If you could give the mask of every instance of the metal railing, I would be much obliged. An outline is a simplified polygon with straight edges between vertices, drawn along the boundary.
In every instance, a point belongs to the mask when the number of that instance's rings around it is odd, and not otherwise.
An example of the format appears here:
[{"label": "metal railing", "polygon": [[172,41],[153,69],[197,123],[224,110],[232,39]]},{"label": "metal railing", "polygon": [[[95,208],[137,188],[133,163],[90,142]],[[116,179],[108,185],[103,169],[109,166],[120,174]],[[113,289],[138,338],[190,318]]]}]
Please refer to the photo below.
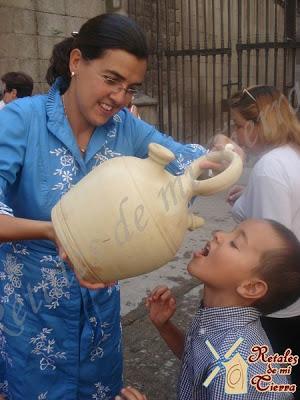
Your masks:
[{"label": "metal railing", "polygon": [[294,34],[296,21],[296,0],[168,0],[128,0],[128,14],[140,23],[147,35],[150,46],[149,66],[144,89],[147,94],[158,99],[159,127],[162,131],[167,132],[179,140],[205,144],[217,131],[230,132],[230,116],[226,103],[233,93],[241,88],[256,84],[268,84],[276,86],[286,94],[295,84],[295,65],[296,49],[299,45]]}]

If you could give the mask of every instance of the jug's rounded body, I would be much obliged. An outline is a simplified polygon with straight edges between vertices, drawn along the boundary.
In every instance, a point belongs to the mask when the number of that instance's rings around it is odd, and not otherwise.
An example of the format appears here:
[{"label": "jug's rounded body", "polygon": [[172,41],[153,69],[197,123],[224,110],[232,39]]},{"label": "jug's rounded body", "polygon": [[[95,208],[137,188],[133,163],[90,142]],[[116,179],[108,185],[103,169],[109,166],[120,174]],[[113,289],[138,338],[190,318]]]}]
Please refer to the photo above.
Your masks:
[{"label": "jug's rounded body", "polygon": [[52,211],[52,219],[55,231],[78,275],[92,283],[101,281],[106,282],[130,277],[149,272],[165,264],[174,257],[182,242],[186,229],[193,229],[203,224],[203,219],[188,212],[188,202],[199,190],[197,185],[201,183],[193,178],[200,172],[192,166],[183,176],[173,176],[165,170],[165,166],[175,158],[171,151],[153,142],[149,147],[149,157],[145,159],[130,157],[119,157],[109,160],[97,167],[62,197]]}]

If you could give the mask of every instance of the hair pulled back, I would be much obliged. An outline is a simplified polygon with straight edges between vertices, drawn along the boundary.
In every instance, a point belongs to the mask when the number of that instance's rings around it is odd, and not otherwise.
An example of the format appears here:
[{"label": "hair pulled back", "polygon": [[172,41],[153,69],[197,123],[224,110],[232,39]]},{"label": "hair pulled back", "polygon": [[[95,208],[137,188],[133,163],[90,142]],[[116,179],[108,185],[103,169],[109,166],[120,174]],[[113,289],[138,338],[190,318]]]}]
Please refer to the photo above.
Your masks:
[{"label": "hair pulled back", "polygon": [[71,51],[76,48],[80,50],[84,59],[91,60],[99,58],[103,56],[106,50],[113,49],[124,50],[140,59],[146,59],[148,55],[148,50],[145,36],[142,30],[134,21],[127,17],[119,14],[107,13],[102,14],[90,19],[82,25],[78,33],[74,34],[55,45],[50,60],[50,65],[46,74],[46,79],[49,85],[52,85],[57,77],[62,77],[64,82],[64,86],[63,90],[66,90],[70,84],[71,76],[69,68],[69,60]]},{"label": "hair pulled back", "polygon": [[300,146],[300,124],[295,112],[284,94],[274,87],[266,85],[257,85],[244,90],[234,95],[229,102],[231,109],[237,110],[242,116],[246,120],[253,124],[260,125],[259,136],[260,143],[272,146],[280,146],[288,143]]}]

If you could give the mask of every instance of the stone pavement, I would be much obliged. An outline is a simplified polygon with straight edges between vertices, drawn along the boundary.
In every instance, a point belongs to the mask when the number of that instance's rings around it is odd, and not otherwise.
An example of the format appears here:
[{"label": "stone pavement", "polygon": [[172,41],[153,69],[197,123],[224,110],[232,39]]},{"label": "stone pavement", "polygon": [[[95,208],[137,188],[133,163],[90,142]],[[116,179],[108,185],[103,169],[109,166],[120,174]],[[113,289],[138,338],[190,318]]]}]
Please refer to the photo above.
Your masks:
[{"label": "stone pavement", "polygon": [[[235,224],[230,214],[230,207],[225,203],[226,193],[222,193],[213,196],[197,198],[193,206],[194,212],[205,218],[206,222],[203,227],[193,232],[188,232],[181,248],[174,259],[165,266],[152,273],[122,281],[121,286],[122,304],[125,369],[125,384],[139,388],[148,396],[148,400],[176,400],[176,382],[179,366],[179,362],[162,340],[149,320],[147,315],[147,311],[144,305],[144,300],[148,292],[158,285],[165,284],[172,288],[177,300],[177,310],[173,320],[184,330],[192,318],[201,298],[201,292],[202,286],[186,272],[186,266],[194,250],[202,247],[210,237],[212,231],[219,229],[227,230],[232,228]],[[245,183],[249,171],[247,169],[239,183]]]}]

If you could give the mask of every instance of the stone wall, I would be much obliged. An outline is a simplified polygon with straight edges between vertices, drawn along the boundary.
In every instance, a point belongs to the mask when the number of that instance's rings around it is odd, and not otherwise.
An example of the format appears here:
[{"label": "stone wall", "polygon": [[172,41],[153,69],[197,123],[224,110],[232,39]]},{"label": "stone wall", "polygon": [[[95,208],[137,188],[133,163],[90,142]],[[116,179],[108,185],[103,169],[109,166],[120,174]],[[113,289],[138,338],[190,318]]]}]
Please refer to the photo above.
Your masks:
[{"label": "stone wall", "polygon": [[[186,2],[175,0],[171,2],[146,0],[0,0],[0,76],[7,71],[18,70],[26,72],[33,77],[35,84],[34,92],[41,92],[47,90],[48,86],[45,82],[45,75],[53,45],[79,28],[88,18],[107,11],[128,13],[136,19],[146,33],[151,49],[164,48],[168,45],[174,49],[196,47],[198,41],[201,48],[205,47],[204,22],[204,0],[190,0]],[[168,67],[166,60],[160,61],[154,53],[150,58],[145,87],[145,91],[150,98],[149,107],[143,103],[144,111],[149,108],[150,112],[143,111],[142,117],[155,124],[159,123],[156,116],[157,105],[153,98],[158,99],[163,98],[164,131],[169,131],[168,120],[173,120],[172,132],[175,136],[184,131],[188,133],[194,131],[197,120],[201,121],[200,131],[205,132],[205,139],[213,127],[212,120],[213,97],[215,101],[215,113],[218,117],[215,129],[220,129],[226,121],[226,115],[222,111],[222,102],[227,96],[228,59],[225,55],[222,62],[220,55],[215,58],[201,56],[199,78],[197,57],[172,60]],[[265,1],[254,1],[242,0],[242,16],[245,22],[242,27],[242,42],[255,41],[258,31],[260,41],[266,41]],[[206,0],[206,28],[207,46],[211,47],[214,39],[216,47],[222,47],[222,41],[220,17],[222,3],[224,8],[223,12],[224,46],[228,44],[228,16],[225,11],[229,0],[215,0],[215,34],[213,35],[211,20],[212,16],[212,2]],[[235,49],[238,34],[237,30],[238,0],[230,0],[231,8],[231,20],[230,24],[232,56],[230,62],[232,83],[237,83],[237,55]],[[253,50],[248,58],[244,52],[242,67],[244,86],[256,83],[256,54]],[[274,40],[274,13],[276,0],[271,0],[267,3],[272,8],[269,24],[269,40]],[[274,50],[270,50],[268,57],[269,84],[272,83],[274,72]],[[278,40],[283,40],[283,9],[278,5]],[[277,81],[282,83],[283,50],[278,50]],[[264,81],[266,56],[262,50],[259,57],[260,82]],[[300,79],[299,54],[298,48],[296,75],[296,79]],[[170,117],[167,109],[171,102],[176,110]],[[187,117],[183,122],[185,111],[189,109],[193,118]],[[196,16],[197,8],[200,15],[200,24],[197,29]],[[259,18],[257,30],[256,8],[259,4]],[[250,15],[249,25],[250,31],[248,35],[247,13]],[[194,11],[189,19],[189,9]],[[166,33],[168,24],[169,44]],[[160,70],[160,82],[158,78],[158,66]],[[237,86],[232,85],[232,91],[236,90]],[[156,23],[159,15],[160,27]],[[291,66],[287,65],[287,70],[292,71]],[[248,78],[246,72],[250,64]]]},{"label": "stone wall", "polygon": [[24,71],[32,76],[35,84],[34,88],[34,92],[41,92],[47,90],[48,86],[45,82],[45,75],[47,68],[53,45],[71,34],[72,31],[78,30],[83,23],[89,18],[106,11],[106,0],[0,0],[0,76],[9,71]]}]

